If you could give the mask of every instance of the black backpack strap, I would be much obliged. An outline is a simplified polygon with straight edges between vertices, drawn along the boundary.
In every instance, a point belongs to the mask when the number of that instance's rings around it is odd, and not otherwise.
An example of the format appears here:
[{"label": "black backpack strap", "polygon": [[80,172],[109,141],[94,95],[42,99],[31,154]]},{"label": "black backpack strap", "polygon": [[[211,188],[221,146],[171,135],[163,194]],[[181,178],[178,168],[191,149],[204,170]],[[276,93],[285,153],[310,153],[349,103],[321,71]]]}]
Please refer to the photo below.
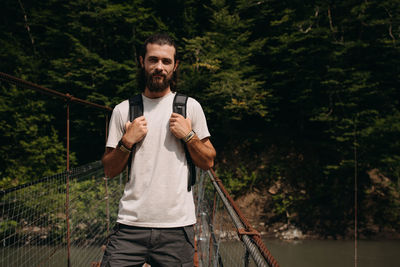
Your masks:
[{"label": "black backpack strap", "polygon": [[189,152],[187,148],[186,144],[184,144],[184,148],[187,161],[189,168],[189,172],[187,189],[190,193],[191,189],[191,188],[196,182],[196,170],[195,165],[192,160]]},{"label": "black backpack strap", "polygon": [[[130,122],[131,122],[138,117],[142,116],[143,114],[143,101],[142,94],[139,94],[129,98],[129,118]],[[128,178],[130,174],[133,150],[130,155],[129,154],[128,165]],[[135,144],[132,149],[132,151],[136,145],[137,144]]]},{"label": "black backpack strap", "polygon": [[185,119],[187,114],[186,112],[186,108],[188,97],[188,96],[178,93],[176,93],[174,98],[173,105],[173,112],[182,115]]},{"label": "black backpack strap", "polygon": [[130,120],[131,122],[138,117],[142,116],[143,114],[143,99],[141,94],[139,94],[132,97],[129,100],[129,112]]},{"label": "black backpack strap", "polygon": [[[178,93],[176,93],[174,98],[173,105],[173,112],[182,115],[185,119],[187,115],[186,109],[187,105],[188,96]],[[182,141],[184,148],[186,158],[189,169],[189,172],[187,189],[190,193],[191,187],[195,184],[196,180],[196,171],[195,166],[193,162],[187,147],[185,143]]]}]

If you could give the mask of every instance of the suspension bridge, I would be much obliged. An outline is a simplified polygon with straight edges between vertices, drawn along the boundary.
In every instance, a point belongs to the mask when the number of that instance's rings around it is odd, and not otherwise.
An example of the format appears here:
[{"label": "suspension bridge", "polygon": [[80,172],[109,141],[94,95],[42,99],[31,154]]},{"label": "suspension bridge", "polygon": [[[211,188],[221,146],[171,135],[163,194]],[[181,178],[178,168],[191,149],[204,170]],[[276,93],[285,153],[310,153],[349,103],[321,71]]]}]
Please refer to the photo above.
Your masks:
[{"label": "suspension bridge", "polygon": [[[93,103],[28,82],[4,73],[0,73],[0,80],[13,84],[22,89],[31,89],[67,100],[67,166],[64,172],[15,187],[0,191],[0,266],[99,266],[103,255],[108,236],[112,233],[118,210],[118,203],[128,176],[126,171],[113,178],[106,178],[100,160],[75,168],[70,168],[69,147],[69,115],[70,103],[74,102],[109,112],[111,108]],[[197,168],[198,181],[193,190],[196,207],[197,222],[195,226],[196,240],[195,266],[266,266],[275,267],[279,265],[262,241],[260,235],[247,221],[213,170],[204,171]],[[108,117],[106,116],[106,134]]]}]

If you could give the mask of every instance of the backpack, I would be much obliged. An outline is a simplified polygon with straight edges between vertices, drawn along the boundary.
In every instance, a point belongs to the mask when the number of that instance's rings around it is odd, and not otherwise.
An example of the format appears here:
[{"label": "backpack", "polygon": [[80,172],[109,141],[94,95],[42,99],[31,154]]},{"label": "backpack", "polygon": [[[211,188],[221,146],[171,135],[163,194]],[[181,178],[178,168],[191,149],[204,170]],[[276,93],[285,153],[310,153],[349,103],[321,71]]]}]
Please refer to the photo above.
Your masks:
[{"label": "backpack", "polygon": [[[138,117],[143,116],[143,101],[142,96],[143,95],[139,94],[134,96],[129,99],[129,116],[131,122]],[[186,119],[186,108],[187,104],[188,96],[176,92],[173,103],[173,112],[181,115]],[[181,140],[182,144],[183,144],[189,170],[187,190],[190,192],[191,191],[191,187],[195,184],[196,180],[196,171],[195,166],[193,162],[187,147],[185,143]],[[128,162],[129,169],[131,168],[130,166],[132,158],[132,152]]]}]

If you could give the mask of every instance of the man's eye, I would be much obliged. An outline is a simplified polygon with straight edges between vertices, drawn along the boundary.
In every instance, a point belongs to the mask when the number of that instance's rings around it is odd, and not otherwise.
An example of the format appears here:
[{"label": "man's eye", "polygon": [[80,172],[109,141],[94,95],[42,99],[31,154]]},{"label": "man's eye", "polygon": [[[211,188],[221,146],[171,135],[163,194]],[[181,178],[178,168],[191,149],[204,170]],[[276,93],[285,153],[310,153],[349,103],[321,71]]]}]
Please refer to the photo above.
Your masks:
[{"label": "man's eye", "polygon": [[168,59],[164,59],[163,62],[163,64],[168,65],[172,63],[172,61]]}]

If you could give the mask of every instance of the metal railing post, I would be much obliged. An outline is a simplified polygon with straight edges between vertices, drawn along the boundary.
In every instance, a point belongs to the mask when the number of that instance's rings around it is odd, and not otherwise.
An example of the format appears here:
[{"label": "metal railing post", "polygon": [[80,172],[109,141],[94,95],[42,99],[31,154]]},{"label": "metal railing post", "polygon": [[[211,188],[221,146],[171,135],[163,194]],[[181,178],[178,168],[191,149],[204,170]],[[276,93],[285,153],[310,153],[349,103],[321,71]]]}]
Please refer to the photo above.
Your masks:
[{"label": "metal railing post", "polygon": [[244,266],[247,267],[249,266],[250,262],[250,255],[248,250],[246,248],[244,256]]},{"label": "metal railing post", "polygon": [[104,177],[105,185],[105,192],[106,208],[106,215],[107,231],[107,236],[109,236],[110,232],[110,219],[109,206],[109,202],[108,185],[108,178],[106,177]]},{"label": "metal railing post", "polygon": [[354,120],[354,170],[354,266],[357,267],[358,265],[358,178],[357,157],[357,122],[355,117]]},{"label": "metal railing post", "polygon": [[70,146],[70,104],[68,100],[67,102],[67,167],[66,188],[66,217],[67,237],[67,266],[69,267],[71,266],[70,255],[70,233],[69,214],[69,188],[70,168],[70,152],[69,154]]}]

